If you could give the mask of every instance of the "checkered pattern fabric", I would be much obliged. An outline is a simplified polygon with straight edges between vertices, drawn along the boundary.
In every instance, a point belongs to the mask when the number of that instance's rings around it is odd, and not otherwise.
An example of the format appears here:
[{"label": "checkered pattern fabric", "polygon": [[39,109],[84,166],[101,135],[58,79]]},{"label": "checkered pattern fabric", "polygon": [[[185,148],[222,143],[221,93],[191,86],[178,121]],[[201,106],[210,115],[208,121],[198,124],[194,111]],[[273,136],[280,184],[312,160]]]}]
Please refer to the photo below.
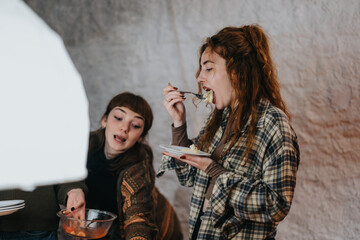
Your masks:
[{"label": "checkered pattern fabric", "polygon": [[[245,126],[235,145],[220,159],[215,160],[227,170],[217,178],[210,200],[202,220],[197,239],[242,239],[251,240],[264,239],[275,236],[277,225],[289,212],[294,193],[296,178],[300,157],[296,134],[291,126],[287,117],[281,110],[273,106],[266,100],[261,100],[257,107],[257,115],[259,119],[256,126],[255,140],[248,158],[244,164],[249,122]],[[173,159],[167,156],[163,156],[161,165],[158,172],[158,176],[169,170],[175,170],[181,185],[193,188],[189,221],[190,225],[189,233],[191,238],[197,218],[201,210],[209,180],[209,176],[203,171],[189,165],[181,166],[175,163]],[[223,110],[222,122],[207,152],[212,153],[223,136],[230,112],[229,107]],[[197,140],[204,132],[204,126],[198,137],[193,140],[196,145]],[[223,151],[229,149],[230,141],[225,144]],[[209,122],[210,116],[205,125]]]}]

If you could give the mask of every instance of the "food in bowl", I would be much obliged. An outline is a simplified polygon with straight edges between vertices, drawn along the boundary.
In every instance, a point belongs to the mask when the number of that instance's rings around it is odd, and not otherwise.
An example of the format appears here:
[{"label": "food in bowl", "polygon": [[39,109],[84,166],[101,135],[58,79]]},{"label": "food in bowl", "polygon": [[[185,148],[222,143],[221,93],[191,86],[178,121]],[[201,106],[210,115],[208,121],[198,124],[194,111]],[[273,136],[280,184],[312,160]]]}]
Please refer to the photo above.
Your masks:
[{"label": "food in bowl", "polygon": [[85,219],[77,219],[69,217],[62,212],[64,211],[60,211],[56,214],[60,217],[63,230],[65,233],[71,236],[92,239],[96,239],[101,238],[106,236],[113,222],[117,217],[115,214],[105,211],[93,209],[86,209],[85,214]]}]

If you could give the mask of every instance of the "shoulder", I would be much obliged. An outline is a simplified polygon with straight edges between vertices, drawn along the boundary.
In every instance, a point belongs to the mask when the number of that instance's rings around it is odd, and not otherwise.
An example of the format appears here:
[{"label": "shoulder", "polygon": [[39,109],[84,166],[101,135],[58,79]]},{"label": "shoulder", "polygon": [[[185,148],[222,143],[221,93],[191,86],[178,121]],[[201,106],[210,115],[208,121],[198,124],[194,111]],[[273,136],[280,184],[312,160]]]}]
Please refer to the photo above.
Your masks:
[{"label": "shoulder", "polygon": [[154,170],[150,162],[146,160],[143,160],[131,166],[125,170],[126,173],[132,176],[141,176],[149,174],[152,172],[154,172]]},{"label": "shoulder", "polygon": [[126,159],[129,158],[129,162],[132,162],[132,164],[124,169],[125,174],[134,177],[144,177],[148,178],[148,175],[154,176],[154,169],[152,165],[152,159],[153,157],[151,148],[146,145],[142,144],[135,147],[137,148],[132,149],[132,153],[125,157]]},{"label": "shoulder", "polygon": [[134,191],[137,189],[145,187],[151,187],[154,185],[155,181],[155,172],[152,166],[148,161],[144,160],[143,160],[131,166],[124,170],[123,171],[120,177],[121,177],[122,185],[124,185],[124,184],[129,188],[133,189]]},{"label": "shoulder", "polygon": [[287,131],[291,129],[291,126],[290,121],[287,115],[280,109],[270,104],[267,100],[264,100],[259,103],[259,115],[258,127],[263,128],[271,129],[274,128],[279,130],[280,131]]},{"label": "shoulder", "polygon": [[297,137],[288,117],[282,110],[272,105],[267,101],[262,101],[260,104],[260,113],[258,125],[258,129],[262,135],[267,136],[267,138],[278,141],[285,142],[293,144],[294,141],[296,141]]}]

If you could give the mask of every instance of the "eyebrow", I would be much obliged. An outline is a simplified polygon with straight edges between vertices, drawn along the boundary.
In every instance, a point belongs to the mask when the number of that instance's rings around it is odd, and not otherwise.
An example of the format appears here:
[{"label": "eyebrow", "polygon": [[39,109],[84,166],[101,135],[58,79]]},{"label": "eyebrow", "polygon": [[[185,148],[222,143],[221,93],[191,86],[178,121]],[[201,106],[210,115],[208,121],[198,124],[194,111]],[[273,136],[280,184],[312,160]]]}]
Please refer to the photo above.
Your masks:
[{"label": "eyebrow", "polygon": [[214,63],[214,62],[210,60],[207,60],[203,62],[203,65],[206,65],[208,63]]},{"label": "eyebrow", "polygon": [[[119,107],[116,107],[115,110],[119,110],[126,114],[127,114],[127,112]],[[137,115],[134,117],[142,120],[145,121],[145,120],[142,116],[138,115]]]}]

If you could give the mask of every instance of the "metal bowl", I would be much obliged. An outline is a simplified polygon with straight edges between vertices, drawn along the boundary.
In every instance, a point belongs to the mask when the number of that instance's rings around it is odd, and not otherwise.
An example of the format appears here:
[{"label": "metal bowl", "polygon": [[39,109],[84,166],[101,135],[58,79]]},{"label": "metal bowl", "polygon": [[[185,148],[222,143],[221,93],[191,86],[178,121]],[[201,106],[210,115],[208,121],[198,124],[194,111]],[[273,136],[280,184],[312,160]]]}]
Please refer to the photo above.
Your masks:
[{"label": "metal bowl", "polygon": [[61,224],[64,232],[69,235],[74,237],[90,239],[96,239],[101,238],[106,236],[114,220],[117,216],[110,212],[100,210],[92,209],[86,209],[85,214],[85,218],[84,220],[72,218],[67,216],[61,210],[57,214],[61,220]]}]

